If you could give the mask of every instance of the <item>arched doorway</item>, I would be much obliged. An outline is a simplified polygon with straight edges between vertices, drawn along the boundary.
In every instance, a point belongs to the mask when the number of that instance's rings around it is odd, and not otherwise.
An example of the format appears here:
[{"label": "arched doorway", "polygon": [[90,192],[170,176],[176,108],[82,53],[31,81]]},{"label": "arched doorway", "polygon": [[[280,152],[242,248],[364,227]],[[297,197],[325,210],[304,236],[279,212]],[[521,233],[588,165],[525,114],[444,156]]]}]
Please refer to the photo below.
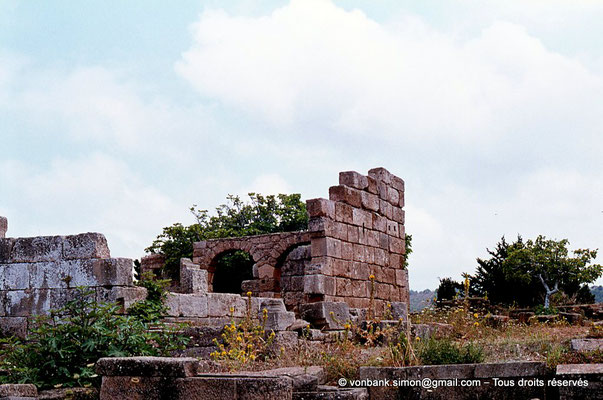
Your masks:
[{"label": "arched doorway", "polygon": [[242,294],[241,285],[243,281],[253,279],[253,266],[255,263],[252,256],[247,252],[240,250],[230,250],[222,253],[215,257],[210,266],[208,276],[211,286],[213,292],[220,293],[229,293]]}]

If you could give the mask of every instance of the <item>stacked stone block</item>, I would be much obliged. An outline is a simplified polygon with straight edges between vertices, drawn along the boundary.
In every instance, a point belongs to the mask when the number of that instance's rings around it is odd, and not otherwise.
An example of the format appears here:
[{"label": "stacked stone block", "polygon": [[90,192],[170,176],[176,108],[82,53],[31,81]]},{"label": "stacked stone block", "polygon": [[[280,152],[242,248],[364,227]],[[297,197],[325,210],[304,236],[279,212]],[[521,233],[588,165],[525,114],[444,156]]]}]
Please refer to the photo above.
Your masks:
[{"label": "stacked stone block", "polygon": [[307,206],[310,219],[312,265],[305,279],[305,290],[307,294],[314,294],[317,300],[332,302],[344,302],[353,308],[369,308],[372,291],[374,299],[374,310],[377,316],[383,316],[388,308],[388,303],[401,302],[408,304],[408,275],[404,266],[405,242],[404,181],[382,168],[370,169],[368,177],[353,171],[339,173],[339,186],[329,188],[329,199],[308,199]]},{"label": "stacked stone block", "polygon": [[23,238],[0,238],[0,333],[24,336],[27,331],[29,320],[36,315],[46,314],[52,309],[59,309],[78,294],[76,288],[82,286],[88,288],[96,301],[116,301],[121,303],[124,310],[137,300],[146,298],[146,289],[132,286],[132,260],[123,258],[111,258],[105,237],[97,232],[68,236],[54,236]]},{"label": "stacked stone block", "polygon": [[242,292],[251,291],[254,296],[269,297],[279,297],[280,273],[277,269],[292,248],[301,244],[310,242],[309,232],[286,232],[245,237],[209,240],[193,243],[193,262],[208,271],[208,275],[210,291],[213,290],[212,283],[216,265],[215,264],[219,256],[227,252],[238,250],[245,251],[251,255],[255,263],[253,270],[253,280],[245,282]]},{"label": "stacked stone block", "polygon": [[311,245],[300,245],[292,250],[287,256],[280,269],[280,294],[283,299],[287,309],[299,314],[299,307],[309,301],[308,297],[304,292],[304,279],[306,271],[311,264]]}]

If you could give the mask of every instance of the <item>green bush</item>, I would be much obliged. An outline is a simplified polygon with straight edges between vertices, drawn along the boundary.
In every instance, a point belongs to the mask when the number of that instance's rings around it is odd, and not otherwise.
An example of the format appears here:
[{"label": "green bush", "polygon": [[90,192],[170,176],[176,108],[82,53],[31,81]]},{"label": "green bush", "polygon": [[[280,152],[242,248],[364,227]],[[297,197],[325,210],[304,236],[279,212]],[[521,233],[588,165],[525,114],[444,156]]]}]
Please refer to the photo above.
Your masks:
[{"label": "green bush", "polygon": [[38,317],[30,334],[25,340],[14,338],[0,340],[0,369],[4,370],[0,378],[0,383],[32,383],[41,388],[85,386],[98,386],[101,380],[94,372],[94,364],[100,357],[137,356],[155,356],[168,355],[173,351],[183,348],[188,339],[177,333],[178,328],[155,324],[159,329],[150,330],[148,322],[136,317],[116,314],[120,307],[113,303],[95,303],[92,292],[79,289],[79,293],[61,309],[54,311],[48,316]]},{"label": "green bush", "polygon": [[171,281],[167,279],[156,279],[151,271],[147,271],[142,275],[141,280],[137,282],[137,286],[143,287],[147,289],[147,296],[145,300],[139,301],[137,302],[128,309],[128,314],[138,319],[140,319],[146,322],[156,322],[167,313],[167,306],[164,305],[167,294],[167,287]]},{"label": "green bush", "polygon": [[462,346],[455,343],[448,339],[428,339],[420,348],[419,357],[424,365],[459,364],[479,363],[484,361],[483,349],[476,345],[469,343]]}]

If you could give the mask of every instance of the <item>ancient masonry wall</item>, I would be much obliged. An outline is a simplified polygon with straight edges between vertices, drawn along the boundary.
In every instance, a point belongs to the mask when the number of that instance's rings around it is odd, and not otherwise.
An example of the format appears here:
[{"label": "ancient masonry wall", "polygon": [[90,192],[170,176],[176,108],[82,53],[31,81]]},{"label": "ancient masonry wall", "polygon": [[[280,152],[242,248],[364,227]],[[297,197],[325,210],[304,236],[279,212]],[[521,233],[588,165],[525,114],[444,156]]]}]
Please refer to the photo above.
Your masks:
[{"label": "ancient masonry wall", "polygon": [[350,308],[369,309],[372,292],[374,313],[378,316],[385,316],[393,303],[393,317],[405,317],[409,297],[407,272],[404,266],[405,243],[404,182],[383,168],[374,168],[366,176],[353,171],[339,173],[339,185],[329,188],[329,199],[312,199],[307,201],[307,208],[310,219],[308,231],[202,241],[194,244],[193,263],[207,272],[210,292],[217,259],[228,251],[241,250],[248,252],[254,258],[253,280],[243,282],[242,292],[251,291],[254,296],[283,298],[288,309],[309,318],[317,318],[333,310],[343,311],[339,315],[346,315],[347,311],[340,307],[332,308],[332,304],[342,304]]},{"label": "ancient masonry wall", "polygon": [[372,290],[374,298],[374,312],[379,316],[386,314],[388,303],[401,302],[408,304],[409,295],[407,271],[404,267],[405,241],[404,181],[382,168],[370,169],[368,177],[352,171],[339,173],[339,186],[329,188],[329,199],[318,199],[308,200],[307,205],[310,218],[310,229],[313,233],[311,248],[313,268],[306,280],[305,293],[323,295],[324,301],[344,302],[353,308],[368,309]]},{"label": "ancient masonry wall", "polygon": [[33,317],[37,315],[46,314],[52,309],[60,309],[77,294],[76,287],[85,286],[91,291],[90,295],[97,301],[118,301],[126,310],[134,301],[146,298],[146,289],[132,286],[132,260],[123,258],[111,258],[105,237],[97,233],[87,233],[69,236],[53,236],[26,238],[4,238],[6,230],[6,218],[0,218],[0,333],[4,335],[13,334],[24,336]]}]

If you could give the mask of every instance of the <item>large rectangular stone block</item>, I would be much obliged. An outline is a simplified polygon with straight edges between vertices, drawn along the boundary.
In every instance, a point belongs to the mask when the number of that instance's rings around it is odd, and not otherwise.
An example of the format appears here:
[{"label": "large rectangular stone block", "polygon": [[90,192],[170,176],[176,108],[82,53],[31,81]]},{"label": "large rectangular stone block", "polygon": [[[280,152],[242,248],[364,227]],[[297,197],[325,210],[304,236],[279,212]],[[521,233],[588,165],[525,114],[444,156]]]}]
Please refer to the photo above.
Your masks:
[{"label": "large rectangular stone block", "polygon": [[191,259],[180,259],[180,285],[183,291],[187,293],[208,293],[208,271],[200,269],[199,265],[192,263]]},{"label": "large rectangular stone block", "polygon": [[337,202],[335,205],[335,220],[339,222],[343,222],[349,224],[353,224],[353,207],[345,203]]},{"label": "large rectangular stone block", "polygon": [[392,179],[394,175],[392,174],[386,169],[382,167],[378,167],[376,168],[370,169],[368,173],[368,176],[373,178],[377,181],[379,181],[383,182],[387,184],[391,184],[392,183]]},{"label": "large rectangular stone block", "polygon": [[373,229],[372,222],[372,213],[369,211],[357,208],[354,208],[352,214],[352,224],[356,225],[365,229]]},{"label": "large rectangular stone block", "polygon": [[96,287],[96,302],[108,302],[117,303],[122,307],[122,311],[126,312],[129,308],[139,301],[145,300],[147,296],[147,292],[146,288],[140,287],[133,287],[117,286],[112,288]]},{"label": "large rectangular stone block", "polygon": [[15,263],[30,262],[56,261],[61,259],[62,257],[63,244],[64,238],[60,236],[47,236],[45,237],[17,238],[15,241],[11,251],[10,261]]},{"label": "large rectangular stone block", "polygon": [[32,263],[28,265],[28,270],[30,286],[32,288],[48,289],[55,288],[67,288],[72,278],[71,267],[70,263],[66,261],[60,262],[42,262]]},{"label": "large rectangular stone block", "polygon": [[292,382],[291,378],[285,377],[268,377],[225,375],[202,375],[190,378],[178,378],[175,383],[176,388],[174,400],[287,400],[292,400]]},{"label": "large rectangular stone block", "polygon": [[349,308],[347,304],[342,302],[336,302],[322,301],[324,302],[319,302],[300,305],[300,312],[302,319],[311,322],[314,327],[322,328],[323,327],[327,330],[334,330],[343,329],[343,326],[350,318]]},{"label": "large rectangular stone block", "polygon": [[78,259],[101,258],[110,258],[110,253],[105,236],[99,233],[84,233],[82,234],[66,236],[63,242],[63,259]]},{"label": "large rectangular stone block", "polygon": [[247,306],[246,299],[236,294],[218,293],[208,293],[207,297],[208,305],[208,310],[209,316],[214,317],[228,316],[234,314],[233,316],[240,317],[244,316]]},{"label": "large rectangular stone block", "polygon": [[200,371],[199,361],[195,358],[179,357],[113,357],[109,358],[102,358],[97,361],[95,367],[97,374],[104,376],[123,376],[156,377],[189,377],[197,375]]},{"label": "large rectangular stone block", "polygon": [[92,263],[93,273],[97,281],[100,286],[133,286],[133,263],[131,259],[123,258],[111,258],[109,259],[105,259],[93,260]]},{"label": "large rectangular stone block", "polygon": [[308,214],[310,218],[319,217],[327,217],[333,219],[335,216],[335,208],[334,204],[331,200],[320,198],[310,199],[306,201],[306,206]]},{"label": "large rectangular stone block", "polygon": [[[179,307],[180,315],[186,317],[209,317],[208,304],[208,296],[204,294],[179,294]],[[225,315],[230,315],[228,314],[222,314]]]},{"label": "large rectangular stone block", "polygon": [[339,184],[351,187],[360,190],[364,190],[368,188],[368,178],[360,173],[353,171],[345,171],[339,173]]},{"label": "large rectangular stone block", "polygon": [[0,265],[0,290],[24,290],[30,288],[28,264],[26,263],[18,263],[14,264],[8,264]]},{"label": "large rectangular stone block", "polygon": [[353,207],[361,207],[361,195],[359,190],[347,186],[340,185],[336,186],[329,187],[329,200],[337,202],[343,202],[348,204]]},{"label": "large rectangular stone block", "polygon": [[303,278],[304,280],[304,285],[303,289],[304,293],[309,294],[324,294],[335,295],[335,283],[334,278],[322,275],[308,275]]}]

